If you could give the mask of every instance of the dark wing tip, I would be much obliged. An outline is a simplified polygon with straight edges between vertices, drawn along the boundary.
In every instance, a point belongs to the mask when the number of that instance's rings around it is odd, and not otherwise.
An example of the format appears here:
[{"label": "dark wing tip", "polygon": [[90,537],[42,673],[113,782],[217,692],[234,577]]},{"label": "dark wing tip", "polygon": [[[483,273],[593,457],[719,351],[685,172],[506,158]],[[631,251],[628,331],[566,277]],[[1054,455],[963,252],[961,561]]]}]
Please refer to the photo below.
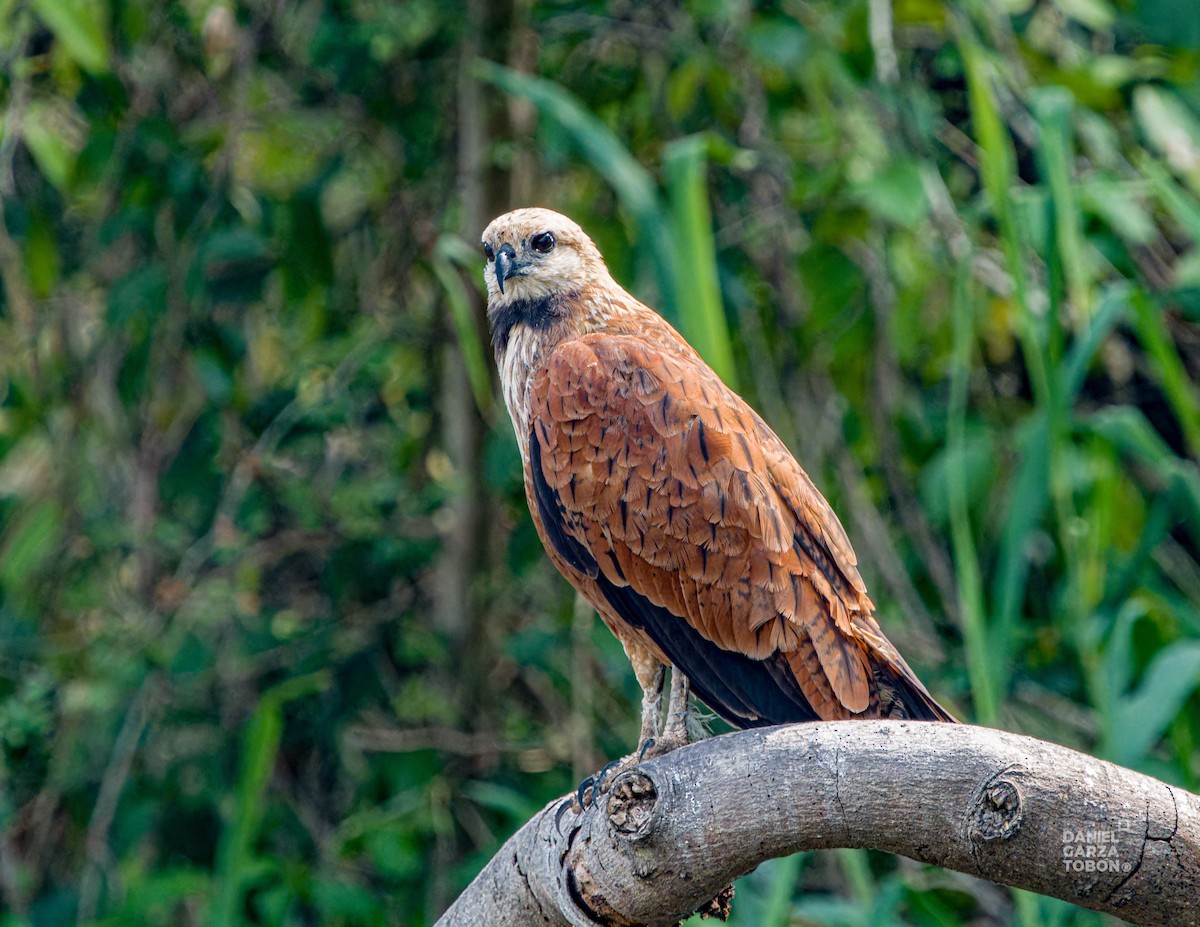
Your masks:
[{"label": "dark wing tip", "polygon": [[902,669],[887,663],[874,663],[873,675],[879,698],[879,710],[881,717],[954,723],[960,722],[935,700],[906,666]]},{"label": "dark wing tip", "polygon": [[704,637],[683,619],[662,606],[658,606],[629,586],[617,586],[601,574],[597,579],[600,589],[616,613],[631,625],[645,631],[675,667],[687,676],[696,695],[708,706],[734,727],[742,729],[820,719],[806,699],[782,655],[775,654],[765,660],[754,659],[737,652],[722,649]]},{"label": "dark wing tip", "polygon": [[570,566],[590,577],[596,578],[599,573],[598,563],[589,550],[567,531],[566,510],[558,494],[549,484],[542,469],[541,446],[535,429],[530,431],[529,440],[530,470],[538,512],[548,539],[558,553]]}]

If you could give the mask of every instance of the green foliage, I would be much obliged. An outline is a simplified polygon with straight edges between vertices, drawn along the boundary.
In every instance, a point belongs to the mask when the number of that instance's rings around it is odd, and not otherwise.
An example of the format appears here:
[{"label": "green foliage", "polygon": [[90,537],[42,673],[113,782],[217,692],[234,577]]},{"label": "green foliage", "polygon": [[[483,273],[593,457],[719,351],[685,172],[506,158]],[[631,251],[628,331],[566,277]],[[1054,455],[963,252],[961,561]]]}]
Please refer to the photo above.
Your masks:
[{"label": "green foliage", "polygon": [[680,309],[680,323],[685,336],[727,384],[736,389],[738,384],[728,326],[723,314],[717,269],[718,265],[705,177],[707,161],[706,140],[701,136],[690,136],[673,142],[665,148],[663,168],[670,197],[671,235],[677,244],[674,263],[674,289]]},{"label": "green foliage", "polygon": [[[483,319],[478,233],[494,214],[533,202],[568,212],[594,236],[618,279],[666,314],[791,445],[843,518],[886,629],[934,692],[962,716],[1066,743],[1195,789],[1200,776],[1200,19],[1188,0],[833,3],[523,4],[223,0],[0,0],[0,924],[417,924],[430,922],[530,814],[634,743],[638,692],[620,647],[546,562],[525,510],[518,453],[496,392]],[[734,924],[1092,924],[1100,917],[871,852],[844,851],[771,862],[739,883]]]}]

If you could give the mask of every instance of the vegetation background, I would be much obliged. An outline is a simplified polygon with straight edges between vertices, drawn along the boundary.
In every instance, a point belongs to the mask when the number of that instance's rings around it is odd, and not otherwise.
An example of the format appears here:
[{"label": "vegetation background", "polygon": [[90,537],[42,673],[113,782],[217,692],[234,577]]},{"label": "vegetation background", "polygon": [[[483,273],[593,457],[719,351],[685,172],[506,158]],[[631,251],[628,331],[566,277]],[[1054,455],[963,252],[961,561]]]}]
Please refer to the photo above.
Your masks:
[{"label": "vegetation background", "polygon": [[[496,388],[483,318],[479,232],[496,213],[534,202],[568,213],[592,232],[619,280],[666,314],[781,433],[843,516],[887,630],[935,693],[963,717],[1075,746],[1195,790],[1200,773],[1200,15],[1192,0],[788,0],[775,3],[483,0],[0,0],[0,925],[414,925],[431,922],[521,822],[635,740],[637,689],[622,652],[542,555],[524,505],[517,452]],[[773,861],[739,883],[738,925],[1095,925],[1099,916],[880,854],[848,851]]]}]

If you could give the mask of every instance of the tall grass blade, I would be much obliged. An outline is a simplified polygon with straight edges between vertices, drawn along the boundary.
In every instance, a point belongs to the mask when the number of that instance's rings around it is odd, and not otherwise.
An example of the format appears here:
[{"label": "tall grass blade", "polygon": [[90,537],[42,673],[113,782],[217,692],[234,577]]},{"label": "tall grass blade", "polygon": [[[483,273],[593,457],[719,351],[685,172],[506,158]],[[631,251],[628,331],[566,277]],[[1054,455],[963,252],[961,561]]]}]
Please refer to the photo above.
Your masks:
[{"label": "tall grass blade", "polygon": [[431,263],[431,267],[443,290],[449,308],[474,399],[482,417],[489,421],[494,402],[490,369],[471,306],[468,291],[454,263],[478,272],[478,261],[473,250],[468,248],[457,236],[443,235],[435,246]]},{"label": "tall grass blade", "polygon": [[868,909],[877,893],[877,883],[870,867],[867,850],[857,848],[840,848],[834,851],[847,882],[851,896],[861,905],[864,910]]},{"label": "tall grass blade", "polygon": [[[1074,101],[1070,91],[1060,87],[1040,88],[1032,97],[1032,108],[1039,127],[1038,153],[1042,171],[1049,189],[1052,214],[1052,234],[1069,301],[1085,317],[1090,315],[1090,276],[1086,264],[1080,224],[1080,211],[1072,179],[1071,122]],[[1051,264],[1051,273],[1058,271],[1058,266]]]},{"label": "tall grass blade", "polygon": [[736,373],[729,330],[723,309],[717,270],[717,256],[705,178],[707,142],[704,136],[698,135],[676,140],[667,146],[664,156],[664,167],[671,211],[670,216],[676,242],[676,291],[679,301],[679,322],[682,333],[727,384],[737,390]]},{"label": "tall grass blade", "polygon": [[963,36],[959,43],[966,67],[971,117],[980,154],[982,182],[1000,231],[1000,236],[1019,314],[1018,332],[1037,403],[1052,408],[1054,402],[1048,362],[1045,352],[1043,327],[1030,308],[1025,266],[1022,259],[1020,238],[1011,207],[1011,186],[1014,174],[1015,156],[1008,133],[1001,118],[983,51],[973,37]]},{"label": "tall grass blade", "polygon": [[[1113,707],[1121,696],[1130,689],[1136,667],[1133,644],[1133,627],[1149,612],[1145,596],[1137,596],[1123,603],[1117,611],[1111,632],[1108,637],[1105,658],[1106,689],[1111,695],[1104,704],[1097,706],[1102,723],[1105,744],[1111,744],[1116,738],[1112,721]],[[1106,756],[1111,752],[1105,747]]]},{"label": "tall grass blade", "polygon": [[[960,466],[950,471],[948,490],[952,543],[969,676],[974,697],[976,720],[985,725],[996,723],[999,697],[993,655],[990,651],[980,568],[970,521],[966,475]],[[966,442],[967,395],[975,330],[967,268],[970,263],[964,262],[957,277],[954,296],[953,357],[950,388],[948,434],[948,451],[952,458],[962,459]]]},{"label": "tall grass blade", "polygon": [[[1038,411],[1022,427],[1018,435],[1020,462],[1010,491],[1008,513],[1002,533],[992,588],[993,616],[993,643],[999,656],[1006,656],[1017,645],[1018,617],[1025,593],[1028,574],[1028,540],[1044,516],[1049,497],[1051,431],[1049,417]],[[1060,370],[1059,393],[1065,406],[1069,406],[1082,386],[1087,370],[1103,341],[1123,316],[1128,296],[1128,286],[1121,284],[1108,288],[1084,335],[1073,344]],[[997,657],[999,690],[1004,691],[1007,681],[1009,660]]]},{"label": "tall grass blade", "polygon": [[332,683],[330,671],[322,671],[286,680],[263,694],[243,736],[241,758],[233,812],[223,832],[216,860],[216,893],[210,919],[212,927],[231,927],[242,922],[241,910],[244,893],[256,868],[252,847],[260,825],[265,804],[264,798],[278,752],[283,730],[283,706],[288,702],[323,690]]},{"label": "tall grass blade", "polygon": [[[1019,431],[1020,462],[1012,484],[1008,514],[1002,533],[991,593],[993,608],[992,640],[999,658],[998,681],[999,691],[1004,691],[1007,684],[1009,660],[1002,658],[1017,646],[1018,620],[1028,577],[1028,540],[1044,516],[1049,497],[1051,449],[1051,420],[1043,411],[1038,411]],[[1108,287],[1083,335],[1072,345],[1059,369],[1058,394],[1065,414],[1082,386],[1089,367],[1104,340],[1123,317],[1129,296],[1129,286],[1122,283]]]},{"label": "tall grass blade", "polygon": [[1131,291],[1128,283],[1120,282],[1106,288],[1095,313],[1084,335],[1075,342],[1060,369],[1060,394],[1065,407],[1069,409],[1083,385],[1089,367],[1104,341],[1116,326],[1125,319]]},{"label": "tall grass blade", "polygon": [[1169,485],[1165,492],[1158,493],[1142,523],[1134,549],[1111,570],[1105,596],[1105,602],[1108,608],[1115,608],[1130,598],[1148,568],[1155,550],[1175,524],[1181,504],[1186,504],[1182,498],[1181,486],[1178,481]]},{"label": "tall grass blade", "polygon": [[799,853],[773,861],[770,885],[762,906],[760,924],[764,927],[787,927],[792,921],[791,914],[793,903],[793,896],[805,855]]},{"label": "tall grass blade", "polygon": [[1173,411],[1180,424],[1189,452],[1194,459],[1200,460],[1200,401],[1196,385],[1185,368],[1164,321],[1161,307],[1155,304],[1141,291],[1132,294],[1133,323],[1139,339],[1149,358],[1151,372],[1162,388]]},{"label": "tall grass blade", "polygon": [[1010,213],[1010,198],[1009,191],[1014,169],[1014,156],[1006,129],[1001,118],[989,77],[983,51],[973,38],[964,37],[960,43],[967,76],[969,101],[974,132],[979,148],[982,181],[994,213],[1001,220]]},{"label": "tall grass blade", "polygon": [[1050,440],[1049,418],[1043,414],[1036,414],[1019,429],[1018,440],[1020,461],[1009,492],[1008,513],[1000,539],[1000,549],[992,584],[993,624],[990,636],[995,654],[994,666],[997,679],[997,692],[1005,692],[1010,676],[1010,655],[1019,645],[1018,619],[1024,599],[1029,569],[1028,541],[1043,520],[1049,498]]}]

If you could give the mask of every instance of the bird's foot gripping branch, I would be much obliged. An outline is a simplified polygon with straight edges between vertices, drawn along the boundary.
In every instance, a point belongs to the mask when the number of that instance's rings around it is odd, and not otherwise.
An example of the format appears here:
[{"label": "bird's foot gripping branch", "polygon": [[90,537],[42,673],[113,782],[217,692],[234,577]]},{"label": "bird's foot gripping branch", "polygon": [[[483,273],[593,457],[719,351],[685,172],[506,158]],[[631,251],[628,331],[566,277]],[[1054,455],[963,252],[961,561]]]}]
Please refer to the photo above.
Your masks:
[{"label": "bird's foot gripping branch", "polygon": [[986,728],[887,721],[859,721],[792,725],[723,735],[655,758],[621,774],[605,797],[580,814],[557,815],[559,801],[550,804],[510,839],[438,923],[443,927],[483,923],[494,925],[670,925],[713,900],[728,907],[728,883],[765,860],[807,849],[870,847],[1060,898],[1150,927],[1200,927],[1200,797],[1143,775],[1047,742]]}]

